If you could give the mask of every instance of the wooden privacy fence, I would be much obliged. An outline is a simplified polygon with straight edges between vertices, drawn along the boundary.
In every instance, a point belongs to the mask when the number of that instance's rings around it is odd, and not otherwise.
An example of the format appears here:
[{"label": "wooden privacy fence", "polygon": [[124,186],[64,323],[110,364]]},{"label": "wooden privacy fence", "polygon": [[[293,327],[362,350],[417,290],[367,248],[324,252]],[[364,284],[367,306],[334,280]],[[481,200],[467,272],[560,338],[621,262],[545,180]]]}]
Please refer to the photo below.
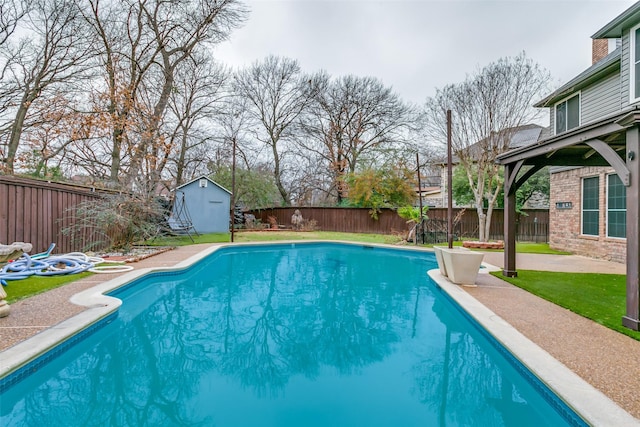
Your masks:
[{"label": "wooden privacy fence", "polygon": [[[52,243],[56,243],[58,252],[73,252],[95,243],[92,236],[82,236],[81,241],[72,242],[71,238],[63,234],[62,230],[72,225],[74,220],[70,210],[83,202],[98,199],[113,192],[106,190],[97,190],[89,187],[0,175],[0,244],[9,244],[17,240],[33,244],[33,253],[44,251]],[[291,228],[291,217],[296,209],[300,210],[304,219],[315,221],[317,228],[324,231],[390,234],[407,232],[409,227],[404,219],[400,218],[394,210],[382,208],[378,220],[372,220],[368,208],[306,207],[288,207],[284,208],[271,208],[251,211],[263,224],[268,224],[270,215],[281,225]],[[523,241],[548,242],[549,217],[548,210],[527,210],[525,215],[519,215],[517,223],[517,239]],[[457,238],[478,238],[478,226],[476,212],[472,209],[454,209],[454,216],[460,216],[454,226],[454,233]],[[446,209],[432,208],[428,212],[429,219],[425,225],[426,241],[446,241]],[[491,224],[490,239],[498,240],[503,239],[504,216],[502,209],[494,210]]]},{"label": "wooden privacy fence", "polygon": [[[278,224],[287,228],[291,227],[291,218],[295,210],[299,210],[305,220],[312,220],[316,222],[316,228],[323,231],[389,234],[408,231],[409,225],[393,209],[382,209],[377,220],[372,219],[367,208],[307,207],[278,207],[249,211],[264,224],[270,224],[269,217],[275,218]],[[516,240],[523,241],[548,242],[549,216],[548,210],[543,209],[525,210],[517,219]],[[454,235],[458,238],[478,238],[478,223],[476,211],[470,208],[466,209],[455,208],[453,214],[455,219],[454,228]],[[446,241],[447,213],[447,208],[430,208],[427,214],[429,218],[425,225],[425,233],[430,233],[427,241],[439,242]],[[502,240],[504,235],[504,213],[502,209],[493,210],[489,238],[493,240]]]},{"label": "wooden privacy fence", "polygon": [[[68,236],[63,235],[62,230],[69,225],[73,220],[69,214],[69,209],[85,201],[94,200],[101,197],[100,193],[91,188],[80,186],[29,179],[11,176],[0,176],[0,244],[9,244],[17,240],[33,244],[33,253],[41,252],[47,249],[51,243],[56,243],[56,252],[70,252],[80,250],[80,245],[74,244]],[[89,243],[85,241],[82,245]]]}]

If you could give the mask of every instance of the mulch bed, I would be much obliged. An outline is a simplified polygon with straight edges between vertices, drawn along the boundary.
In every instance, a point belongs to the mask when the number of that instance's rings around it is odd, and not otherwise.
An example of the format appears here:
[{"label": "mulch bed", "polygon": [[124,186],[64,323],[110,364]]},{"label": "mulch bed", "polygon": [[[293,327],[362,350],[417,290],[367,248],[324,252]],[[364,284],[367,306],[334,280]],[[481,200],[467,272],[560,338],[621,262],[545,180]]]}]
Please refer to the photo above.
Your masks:
[{"label": "mulch bed", "polygon": [[98,255],[106,261],[131,263],[137,262],[150,257],[156,255],[175,249],[175,247],[134,247],[127,252],[112,252]]},{"label": "mulch bed", "polygon": [[490,242],[468,241],[463,241],[463,247],[467,248],[490,249],[504,249],[504,241]]}]

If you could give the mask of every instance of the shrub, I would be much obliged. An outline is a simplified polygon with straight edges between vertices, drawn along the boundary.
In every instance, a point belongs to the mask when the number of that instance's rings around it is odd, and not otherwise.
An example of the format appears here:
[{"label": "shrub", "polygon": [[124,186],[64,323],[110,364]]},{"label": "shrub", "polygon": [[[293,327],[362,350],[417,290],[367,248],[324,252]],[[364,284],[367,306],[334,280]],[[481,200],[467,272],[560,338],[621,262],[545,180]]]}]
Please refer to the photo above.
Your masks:
[{"label": "shrub", "polygon": [[65,220],[72,225],[63,228],[63,234],[71,236],[74,246],[80,247],[84,250],[92,250],[109,248],[114,249],[127,249],[135,243],[146,240],[156,235],[166,210],[159,201],[129,194],[107,196],[102,199],[83,202],[68,211]]}]

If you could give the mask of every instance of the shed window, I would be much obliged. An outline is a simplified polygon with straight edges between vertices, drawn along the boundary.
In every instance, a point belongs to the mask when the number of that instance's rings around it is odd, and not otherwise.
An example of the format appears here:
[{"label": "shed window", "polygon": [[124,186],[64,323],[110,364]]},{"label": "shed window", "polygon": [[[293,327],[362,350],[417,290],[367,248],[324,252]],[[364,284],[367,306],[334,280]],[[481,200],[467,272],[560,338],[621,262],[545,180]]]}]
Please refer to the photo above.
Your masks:
[{"label": "shed window", "polygon": [[640,25],[639,25],[631,29],[630,34],[630,101],[635,102],[640,100]]},{"label": "shed window", "polygon": [[607,194],[607,236],[611,237],[626,238],[626,188],[620,179],[617,174],[608,175]]},{"label": "shed window", "polygon": [[582,235],[593,235],[597,236],[599,232],[599,177],[583,178],[582,189]]},{"label": "shed window", "polygon": [[580,125],[580,93],[573,96],[555,105],[555,126],[556,134],[564,132],[577,127]]}]

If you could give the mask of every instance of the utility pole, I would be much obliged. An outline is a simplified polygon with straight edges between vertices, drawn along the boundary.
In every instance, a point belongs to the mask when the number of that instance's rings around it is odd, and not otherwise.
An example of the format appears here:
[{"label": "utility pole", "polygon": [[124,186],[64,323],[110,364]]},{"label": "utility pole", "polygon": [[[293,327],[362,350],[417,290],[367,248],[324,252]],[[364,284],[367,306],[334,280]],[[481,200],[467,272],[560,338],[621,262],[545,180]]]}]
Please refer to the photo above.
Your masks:
[{"label": "utility pole", "polygon": [[[424,245],[424,234],[423,213],[422,192],[420,168],[419,153],[416,152],[417,172],[418,189],[419,199],[419,214],[420,222],[418,223],[423,241],[422,242]],[[414,239],[417,246],[417,241],[418,227],[416,227]]]},{"label": "utility pole", "polygon": [[234,242],[235,220],[235,195],[236,191],[235,187],[236,169],[236,138],[234,135],[232,138],[232,188],[230,213],[231,219],[231,242]]},{"label": "utility pole", "polygon": [[453,212],[452,189],[452,140],[451,129],[452,125],[451,120],[451,110],[447,110],[446,114],[447,128],[447,194],[448,198],[447,209],[447,220],[448,242],[448,248],[453,249]]}]

